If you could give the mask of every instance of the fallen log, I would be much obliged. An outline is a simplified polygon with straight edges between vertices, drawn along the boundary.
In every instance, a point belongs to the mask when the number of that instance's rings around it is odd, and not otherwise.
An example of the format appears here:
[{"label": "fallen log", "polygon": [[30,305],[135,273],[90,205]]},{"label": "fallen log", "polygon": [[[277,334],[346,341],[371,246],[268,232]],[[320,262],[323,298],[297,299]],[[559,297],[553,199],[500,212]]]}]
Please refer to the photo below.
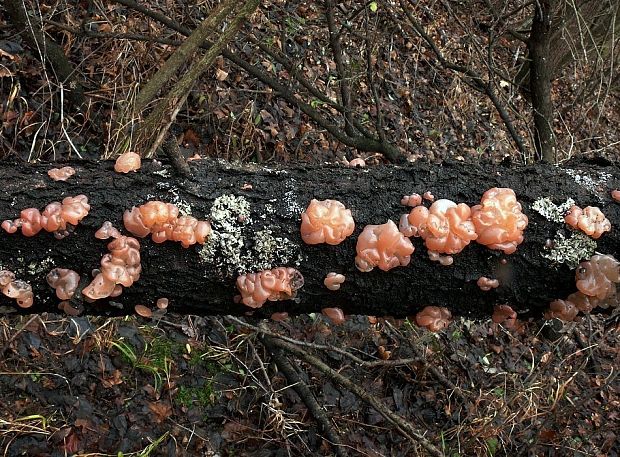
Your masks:
[{"label": "fallen log", "polygon": [[[243,314],[249,308],[232,300],[238,292],[234,281],[239,274],[281,266],[294,266],[304,275],[305,283],[294,300],[270,302],[254,313],[265,317],[278,310],[291,313],[314,312],[326,307],[340,307],[347,313],[406,316],[426,305],[447,306],[454,314],[476,317],[490,316],[494,304],[508,303],[518,312],[539,315],[552,299],[562,298],[575,291],[574,272],[575,258],[590,256],[595,246],[575,237],[565,224],[551,221],[533,209],[534,203],[547,196],[559,205],[571,197],[579,206],[599,206],[614,226],[596,242],[596,251],[614,255],[619,252],[620,205],[611,199],[610,190],[620,187],[620,166],[605,162],[580,162],[560,167],[544,164],[521,167],[474,163],[448,162],[440,164],[425,163],[357,169],[337,165],[273,167],[253,164],[241,165],[206,160],[191,162],[192,177],[178,176],[171,166],[148,160],[139,172],[125,175],[113,172],[113,163],[73,162],[76,173],[66,182],[55,182],[47,176],[48,164],[5,164],[0,170],[0,220],[19,218],[20,209],[31,207],[44,208],[48,203],[79,194],[87,195],[92,209],[68,237],[57,241],[51,233],[42,232],[33,237],[0,232],[0,269],[8,269],[33,286],[34,306],[21,312],[54,311],[59,301],[45,279],[48,272],[55,267],[74,269],[82,276],[82,287],[92,279],[91,271],[98,268],[108,242],[94,238],[94,233],[107,219],[126,234],[122,221],[123,211],[153,199],[169,202],[200,219],[211,220],[215,236],[203,246],[195,245],[185,248],[176,242],[155,243],[149,238],[140,239],[142,263],[141,278],[117,297],[83,304],[86,314],[130,314],[137,303],[152,307],[159,297],[169,298],[169,311],[197,314]],[[492,187],[512,187],[529,220],[524,242],[509,256],[473,242],[457,255],[450,267],[430,261],[422,239],[411,238],[416,249],[408,266],[362,273],[354,265],[356,239],[365,225],[398,220],[408,209],[400,204],[402,196],[430,191],[434,196],[477,205],[484,191]],[[300,215],[312,198],[339,200],[351,209],[356,225],[355,232],[340,245],[305,245],[299,235]],[[322,283],[328,272],[344,273],[346,280],[339,291],[329,291]],[[499,279],[500,287],[482,292],[475,282],[482,276]],[[2,312],[16,311],[15,301],[0,295]]]}]

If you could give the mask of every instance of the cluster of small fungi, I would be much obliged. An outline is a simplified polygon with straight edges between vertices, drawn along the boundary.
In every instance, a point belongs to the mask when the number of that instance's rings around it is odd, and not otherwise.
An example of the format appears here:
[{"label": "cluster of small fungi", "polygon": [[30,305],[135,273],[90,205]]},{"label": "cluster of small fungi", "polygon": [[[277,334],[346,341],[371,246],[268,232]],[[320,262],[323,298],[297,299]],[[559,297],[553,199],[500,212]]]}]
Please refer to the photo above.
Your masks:
[{"label": "cluster of small fungi", "polygon": [[58,240],[66,237],[81,220],[86,217],[90,209],[88,202],[88,198],[84,195],[79,195],[75,197],[66,197],[60,202],[53,202],[47,205],[42,213],[36,208],[26,208],[20,212],[20,217],[12,221],[6,220],[2,222],[1,227],[8,233],[15,233],[21,228],[22,234],[27,237],[31,237],[37,234],[42,230],[53,233]]},{"label": "cluster of small fungi", "polygon": [[75,174],[75,168],[68,166],[60,168],[54,168],[50,169],[47,173],[50,178],[55,181],[65,181]]},{"label": "cluster of small fungi", "polygon": [[4,295],[10,298],[14,298],[19,306],[23,308],[30,308],[33,304],[33,296],[32,287],[26,282],[22,280],[16,280],[14,273],[8,270],[0,270],[0,286]]},{"label": "cluster of small fungi", "polygon": [[167,240],[178,241],[186,248],[197,243],[201,245],[205,243],[212,231],[209,221],[201,221],[191,216],[179,216],[179,210],[175,205],[158,201],[149,201],[143,205],[124,212],[123,219],[125,228],[134,235],[142,238],[152,234],[152,240],[157,243],[162,243]]},{"label": "cluster of small fungi", "polygon": [[574,321],[579,312],[586,314],[598,307],[605,309],[612,307],[618,307],[620,303],[620,296],[617,291],[620,280],[620,263],[611,255],[596,254],[588,260],[580,263],[575,274],[575,280],[578,291],[571,294],[564,300],[559,299],[550,303],[549,309],[545,314],[546,319],[556,318],[565,321]]},{"label": "cluster of small fungi", "polygon": [[270,301],[288,300],[295,297],[298,289],[302,287],[304,283],[304,279],[301,273],[297,270],[291,267],[279,267],[274,269],[240,275],[236,281],[237,287],[241,295],[236,298],[242,302],[247,306],[253,308],[260,308],[265,302]]}]

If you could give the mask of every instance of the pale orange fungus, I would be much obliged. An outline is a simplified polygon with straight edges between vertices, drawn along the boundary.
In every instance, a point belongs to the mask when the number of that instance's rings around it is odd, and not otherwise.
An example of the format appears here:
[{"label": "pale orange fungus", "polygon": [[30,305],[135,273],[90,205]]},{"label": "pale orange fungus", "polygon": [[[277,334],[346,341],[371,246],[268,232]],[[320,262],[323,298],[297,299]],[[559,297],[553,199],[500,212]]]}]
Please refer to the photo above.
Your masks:
[{"label": "pale orange fungus", "polygon": [[598,239],[603,233],[611,230],[611,223],[605,216],[598,207],[593,207],[589,206],[583,209],[575,205],[570,208],[569,212],[565,217],[565,222],[572,227],[582,231],[594,239]]},{"label": "pale orange fungus", "polygon": [[495,323],[500,324],[507,328],[512,328],[516,322],[517,317],[517,313],[508,305],[504,304],[505,305],[494,305],[494,311],[492,317],[492,321]]},{"label": "pale orange fungus", "polygon": [[620,190],[613,190],[611,193],[611,197],[617,202],[620,203]]},{"label": "pale orange fungus", "polygon": [[414,207],[418,206],[422,204],[422,198],[419,194],[415,193],[408,196],[404,196],[401,200],[401,204],[404,206]]},{"label": "pale orange fungus", "polygon": [[300,230],[303,241],[307,244],[317,244],[326,243],[330,245],[337,245],[353,233],[355,224],[350,211],[340,202],[336,200],[325,200],[321,201],[312,199],[307,209],[302,213],[301,217],[302,221]]},{"label": "pale orange fungus", "polygon": [[55,268],[50,271],[46,277],[48,284],[55,290],[57,297],[61,300],[68,300],[72,298],[78,286],[80,279],[79,274],[73,270],[61,268]]},{"label": "pale orange fungus", "polygon": [[140,155],[134,152],[129,151],[120,155],[117,159],[114,166],[114,170],[119,173],[128,173],[133,171],[137,171],[141,166],[141,160]]},{"label": "pale orange fungus", "polygon": [[559,300],[559,299],[550,303],[549,308],[544,314],[544,319],[551,319],[556,318],[568,322],[573,321],[576,317],[579,311],[575,304],[569,301],[565,300]]},{"label": "pale orange fungus", "polygon": [[483,291],[488,291],[495,288],[499,287],[499,281],[496,279],[492,279],[482,276],[477,280],[477,284],[479,288]]},{"label": "pale orange fungus", "polygon": [[452,315],[448,309],[444,307],[431,306],[427,306],[417,313],[415,317],[416,324],[421,327],[424,327],[433,332],[439,331],[445,328],[450,324]]},{"label": "pale orange fungus", "polygon": [[9,233],[15,233],[20,227],[24,236],[31,237],[43,230],[53,233],[56,238],[64,238],[88,213],[90,209],[88,202],[88,198],[84,195],[79,195],[75,197],[67,197],[61,202],[53,202],[47,205],[42,214],[37,208],[29,208],[25,209],[20,212],[20,218],[13,221],[7,220],[3,221],[1,227]]},{"label": "pale orange fungus", "polygon": [[191,216],[179,216],[179,210],[175,205],[158,201],[149,201],[143,205],[125,211],[123,218],[125,228],[135,236],[142,237],[152,234],[152,240],[157,243],[161,243],[167,240],[180,242],[186,248],[194,244],[204,244],[212,232],[211,226],[208,221],[200,221]]},{"label": "pale orange fungus", "polygon": [[50,169],[47,173],[49,177],[55,181],[65,181],[75,174],[75,169],[69,166],[67,166],[60,168],[54,168]]},{"label": "pale orange fungus", "polygon": [[87,297],[94,300],[105,298],[114,295],[119,295],[122,290],[121,286],[128,287],[138,280],[141,272],[140,255],[139,249],[141,244],[134,238],[125,236],[121,236],[108,243],[109,254],[105,254],[102,258],[100,271],[91,283],[82,290],[82,294]]},{"label": "pale orange fungus", "polygon": [[476,241],[492,249],[501,250],[506,254],[511,254],[515,252],[517,247],[523,240],[523,233],[528,223],[528,217],[521,212],[522,206],[517,200],[514,191],[508,188],[491,188],[484,193],[480,205],[472,206],[472,219],[478,237]]},{"label": "pale orange fungus", "polygon": [[145,306],[145,305],[138,304],[134,306],[134,308],[135,312],[142,317],[148,318],[152,317],[153,314],[151,309]]},{"label": "pale orange fungus", "polygon": [[334,291],[339,290],[341,285],[346,279],[344,275],[333,272],[327,274],[324,280],[324,285],[330,290]]},{"label": "pale orange fungus", "polygon": [[169,304],[169,299],[167,298],[161,297],[163,298],[159,298],[156,302],[156,305],[158,309],[162,309],[162,310],[167,308]]},{"label": "pale orange fungus", "polygon": [[105,221],[102,225],[95,233],[95,237],[98,239],[102,239],[117,238],[121,235],[119,231],[114,227],[110,221]]},{"label": "pale orange fungus", "polygon": [[335,325],[340,325],[344,323],[346,319],[343,311],[339,308],[323,308],[321,312],[325,316]]},{"label": "pale orange fungus", "polygon": [[241,301],[247,306],[254,308],[260,308],[267,300],[272,301],[287,300],[295,297],[298,289],[302,287],[304,283],[303,277],[299,271],[290,267],[279,267],[269,270],[265,270],[260,272],[241,275],[237,278],[236,284],[241,296]]},{"label": "pale orange fungus", "polygon": [[424,199],[430,202],[433,202],[435,199],[434,195],[429,191],[426,191],[423,195],[423,199]]},{"label": "pale orange fungus", "polygon": [[33,303],[33,295],[31,286],[27,282],[20,280],[16,280],[14,273],[8,270],[0,270],[0,287],[2,287],[2,293],[7,297],[16,299],[18,306],[25,308],[31,307]]},{"label": "pale orange fungus", "polygon": [[449,255],[447,256],[443,256],[438,253],[439,252],[432,251],[428,251],[429,260],[438,262],[443,266],[448,266],[452,265],[454,261],[453,257]]},{"label": "pale orange fungus", "polygon": [[355,259],[356,267],[363,272],[370,272],[375,266],[384,271],[387,271],[395,267],[408,265],[410,261],[410,256],[414,251],[414,247],[409,239],[404,236],[398,229],[392,220],[382,225],[367,225],[359,236],[356,247],[357,255]]},{"label": "pale orange fungus", "polygon": [[471,218],[471,210],[469,206],[463,203],[457,204],[451,200],[441,199],[436,201],[427,209],[422,206],[413,208],[407,218],[409,229],[405,234],[410,233],[414,236],[421,236],[424,240],[428,250],[436,253],[455,254],[460,252],[473,240],[477,238]]},{"label": "pale orange fungus", "polygon": [[347,166],[350,167],[354,168],[357,167],[362,168],[366,167],[366,163],[364,159],[360,158],[355,158],[349,162],[347,162]]},{"label": "pale orange fungus", "polygon": [[596,254],[587,261],[581,262],[577,268],[575,276],[577,289],[585,295],[603,300],[616,294],[617,285],[620,281],[620,264],[613,256]]}]

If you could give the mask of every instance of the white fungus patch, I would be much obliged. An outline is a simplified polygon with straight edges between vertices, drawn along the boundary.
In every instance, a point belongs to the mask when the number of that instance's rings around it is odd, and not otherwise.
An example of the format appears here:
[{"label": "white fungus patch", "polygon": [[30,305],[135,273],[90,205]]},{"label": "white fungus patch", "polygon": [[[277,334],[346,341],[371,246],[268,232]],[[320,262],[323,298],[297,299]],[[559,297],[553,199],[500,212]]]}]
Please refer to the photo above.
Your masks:
[{"label": "white fungus patch", "polygon": [[169,169],[164,169],[160,170],[151,172],[155,175],[158,175],[164,177],[170,177],[170,172],[167,170]]},{"label": "white fungus patch", "polygon": [[532,208],[546,219],[553,222],[562,223],[564,222],[564,216],[575,203],[573,199],[569,198],[563,203],[559,205],[554,204],[552,200],[548,197],[540,197],[532,204]]},{"label": "white fungus patch", "polygon": [[545,248],[546,252],[542,252],[542,256],[557,263],[564,263],[572,269],[577,267],[582,260],[587,259],[593,256],[598,245],[595,241],[582,232],[573,232],[567,240],[563,234],[558,232],[555,237],[551,246]]}]

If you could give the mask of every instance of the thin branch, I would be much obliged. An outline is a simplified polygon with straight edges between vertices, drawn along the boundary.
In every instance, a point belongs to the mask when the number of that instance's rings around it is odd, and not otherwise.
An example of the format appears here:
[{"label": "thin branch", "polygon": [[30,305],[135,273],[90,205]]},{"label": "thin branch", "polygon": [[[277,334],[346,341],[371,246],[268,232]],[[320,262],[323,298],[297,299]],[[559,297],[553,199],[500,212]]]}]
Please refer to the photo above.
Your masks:
[{"label": "thin branch", "polygon": [[413,442],[418,443],[431,455],[435,457],[444,457],[444,454],[436,447],[420,432],[408,421],[401,416],[390,409],[381,401],[374,396],[368,393],[363,387],[331,368],[318,358],[309,354],[297,346],[277,338],[272,340],[274,345],[297,357],[312,366],[329,379],[339,384],[351,392],[370,405],[389,422],[404,436]]}]

